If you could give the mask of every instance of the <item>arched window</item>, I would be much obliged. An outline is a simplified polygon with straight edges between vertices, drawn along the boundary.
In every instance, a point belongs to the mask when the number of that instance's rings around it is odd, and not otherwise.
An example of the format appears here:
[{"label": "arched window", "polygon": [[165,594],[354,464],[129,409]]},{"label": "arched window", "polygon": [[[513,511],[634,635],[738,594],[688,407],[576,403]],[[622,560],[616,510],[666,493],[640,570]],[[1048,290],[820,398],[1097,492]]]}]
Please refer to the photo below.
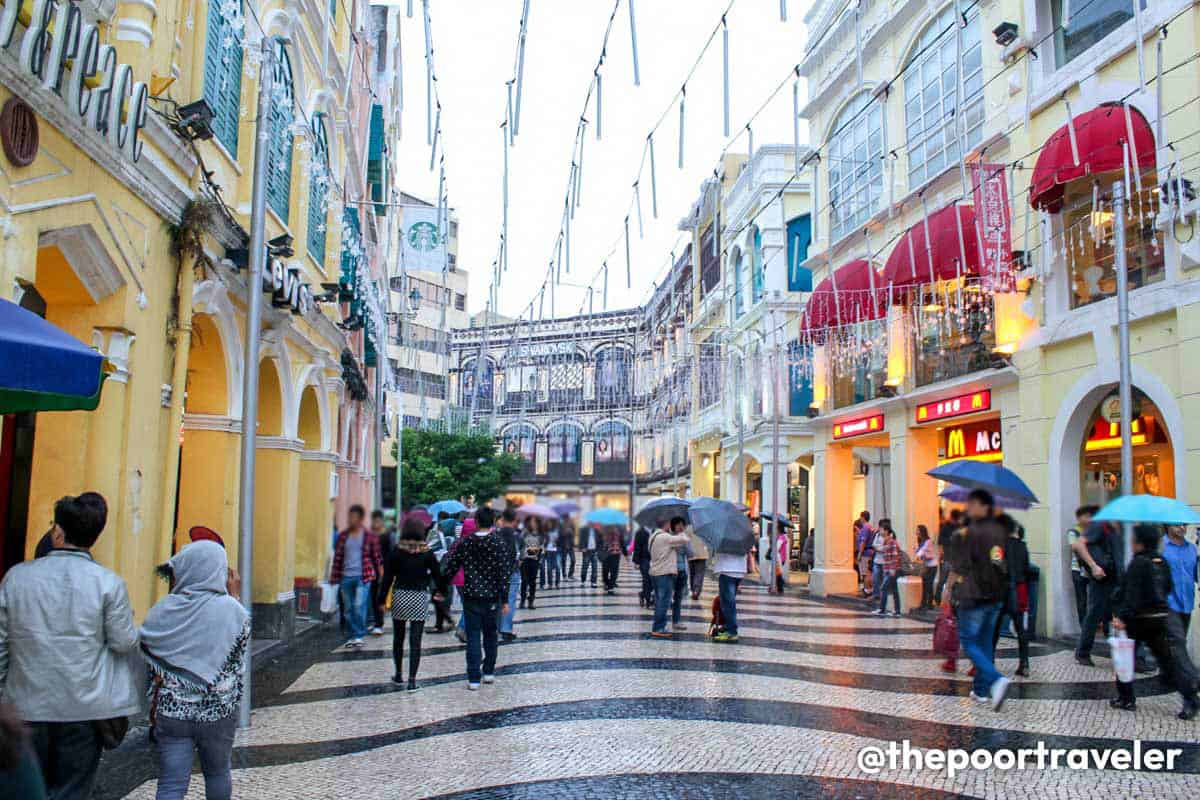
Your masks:
[{"label": "arched window", "polygon": [[735,318],[740,317],[744,313],[743,292],[743,260],[742,253],[740,249],[735,248],[732,255],[732,271],[734,288],[733,293],[734,314]]},{"label": "arched window", "polygon": [[874,101],[870,93],[863,92],[843,110],[830,130],[828,139],[829,183],[832,235],[839,237],[851,231],[868,220],[878,207],[882,196],[882,118],[879,104]]},{"label": "arched window", "polygon": [[630,439],[631,435],[629,426],[622,422],[614,420],[610,420],[597,425],[594,432],[596,458],[597,462],[614,462],[627,461],[629,457]]},{"label": "arched window", "polygon": [[312,118],[312,132],[313,142],[310,162],[310,186],[307,239],[308,251],[317,263],[323,266],[326,256],[326,230],[328,189],[331,178],[328,144],[324,113],[318,112]]},{"label": "arched window", "polygon": [[[958,111],[956,107],[959,92],[957,67],[956,18],[952,5],[938,15],[924,31],[914,48],[912,58],[905,72],[904,95],[910,189],[915,189],[957,162],[960,157]],[[962,30],[963,57],[962,61],[964,132],[967,150],[981,141],[983,121],[981,42],[978,13],[971,13],[967,26]]]},{"label": "arched window", "polygon": [[495,367],[490,359],[484,358],[482,363],[478,367],[478,376],[476,366],[476,358],[464,363],[462,374],[463,397],[462,402],[464,406],[470,407],[472,403],[472,393],[476,394],[476,408],[490,408],[492,403],[495,380]]},{"label": "arched window", "polygon": [[520,456],[524,461],[532,463],[535,457],[536,430],[532,425],[525,423],[518,423],[508,427],[503,434],[502,443],[504,452]]},{"label": "arched window", "polygon": [[581,430],[577,425],[565,422],[558,422],[550,426],[547,431],[548,445],[548,463],[579,463],[581,452]]},{"label": "arched window", "polygon": [[205,49],[203,97],[214,112],[211,124],[214,135],[220,143],[236,160],[241,106],[241,88],[243,57],[244,16],[241,0],[209,0]]},{"label": "arched window", "polygon": [[269,120],[270,142],[270,161],[267,171],[267,196],[270,206],[286,225],[289,217],[291,171],[292,167],[294,108],[295,99],[292,67],[283,41],[277,39],[273,62],[273,84]]},{"label": "arched window", "polygon": [[632,378],[632,355],[626,347],[609,346],[598,351],[595,358],[595,377],[598,401],[605,403],[622,403],[628,401]]},{"label": "arched window", "polygon": [[764,284],[765,280],[762,253],[762,237],[761,230],[755,225],[752,229],[751,241],[752,245],[751,262],[752,303],[756,304],[762,299],[764,292]]}]

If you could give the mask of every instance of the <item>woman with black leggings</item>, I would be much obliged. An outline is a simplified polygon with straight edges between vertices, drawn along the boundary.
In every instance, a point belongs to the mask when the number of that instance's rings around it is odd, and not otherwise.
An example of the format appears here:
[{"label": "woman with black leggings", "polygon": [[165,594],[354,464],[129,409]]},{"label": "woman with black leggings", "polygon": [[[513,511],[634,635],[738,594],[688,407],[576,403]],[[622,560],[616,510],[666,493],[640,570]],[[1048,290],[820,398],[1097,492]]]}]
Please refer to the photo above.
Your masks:
[{"label": "woman with black leggings", "polygon": [[541,530],[541,523],[536,517],[526,517],[522,545],[520,601],[520,608],[526,608],[533,609],[539,576],[539,568],[545,545],[545,536]]},{"label": "woman with black leggings", "polygon": [[425,543],[424,529],[420,519],[407,519],[404,524],[399,545],[391,551],[387,561],[383,580],[378,597],[386,597],[391,592],[393,628],[393,656],[395,671],[392,681],[396,684],[403,684],[402,665],[405,632],[407,627],[410,653],[407,688],[410,692],[417,690],[416,677],[420,661],[422,637],[430,600],[430,584],[437,586],[433,599],[440,600],[447,590],[436,558]]}]

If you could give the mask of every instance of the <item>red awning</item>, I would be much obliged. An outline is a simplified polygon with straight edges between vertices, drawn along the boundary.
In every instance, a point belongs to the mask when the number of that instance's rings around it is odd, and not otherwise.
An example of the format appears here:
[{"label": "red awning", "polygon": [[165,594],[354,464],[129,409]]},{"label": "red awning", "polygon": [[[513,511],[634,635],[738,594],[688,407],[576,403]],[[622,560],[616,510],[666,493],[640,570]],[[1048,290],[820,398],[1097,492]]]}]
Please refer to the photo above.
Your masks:
[{"label": "red awning", "polygon": [[[884,269],[884,282],[896,287],[931,283],[979,273],[980,256],[974,207],[965,205],[951,205],[938,210],[913,226],[902,236],[890,254]],[[926,227],[929,231],[930,247],[926,247]],[[960,226],[961,222],[961,246],[959,236]],[[955,208],[959,217],[956,222]]]},{"label": "red awning", "polygon": [[1053,213],[1062,209],[1065,183],[1089,175],[1124,169],[1124,146],[1132,134],[1131,165],[1135,160],[1140,170],[1152,169],[1156,166],[1155,138],[1149,124],[1139,111],[1131,107],[1127,122],[1124,103],[1105,103],[1073,119],[1079,162],[1077,166],[1072,148],[1069,126],[1064,125],[1048,138],[1038,158],[1030,184],[1030,203],[1035,208]]},{"label": "red awning", "polygon": [[858,259],[841,266],[817,285],[809,297],[800,325],[802,331],[814,333],[832,327],[882,318],[887,314],[887,297],[886,284],[867,261]]}]

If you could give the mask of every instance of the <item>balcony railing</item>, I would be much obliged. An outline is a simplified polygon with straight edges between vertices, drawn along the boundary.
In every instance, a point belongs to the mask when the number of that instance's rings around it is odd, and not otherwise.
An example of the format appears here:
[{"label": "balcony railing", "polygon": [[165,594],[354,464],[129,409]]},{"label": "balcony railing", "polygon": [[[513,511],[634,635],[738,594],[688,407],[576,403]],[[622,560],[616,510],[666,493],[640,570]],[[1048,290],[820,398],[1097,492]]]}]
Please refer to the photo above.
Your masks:
[{"label": "balcony railing", "polygon": [[547,472],[543,475],[536,475],[535,464],[531,461],[524,461],[514,480],[520,482],[542,481],[549,482],[627,481],[631,479],[631,463],[627,460],[598,462],[594,463],[594,473],[589,476],[582,476],[580,463],[552,463],[547,465]]}]

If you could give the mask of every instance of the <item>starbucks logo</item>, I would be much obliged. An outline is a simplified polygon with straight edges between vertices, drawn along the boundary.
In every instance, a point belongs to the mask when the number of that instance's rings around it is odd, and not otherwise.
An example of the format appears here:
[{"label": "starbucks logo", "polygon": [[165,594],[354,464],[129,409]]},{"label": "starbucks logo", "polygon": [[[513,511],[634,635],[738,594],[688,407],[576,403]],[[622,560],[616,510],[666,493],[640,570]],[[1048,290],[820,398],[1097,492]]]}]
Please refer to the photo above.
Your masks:
[{"label": "starbucks logo", "polygon": [[408,240],[411,247],[415,250],[428,252],[436,249],[439,243],[439,237],[437,228],[433,223],[421,221],[413,224],[409,229]]}]

